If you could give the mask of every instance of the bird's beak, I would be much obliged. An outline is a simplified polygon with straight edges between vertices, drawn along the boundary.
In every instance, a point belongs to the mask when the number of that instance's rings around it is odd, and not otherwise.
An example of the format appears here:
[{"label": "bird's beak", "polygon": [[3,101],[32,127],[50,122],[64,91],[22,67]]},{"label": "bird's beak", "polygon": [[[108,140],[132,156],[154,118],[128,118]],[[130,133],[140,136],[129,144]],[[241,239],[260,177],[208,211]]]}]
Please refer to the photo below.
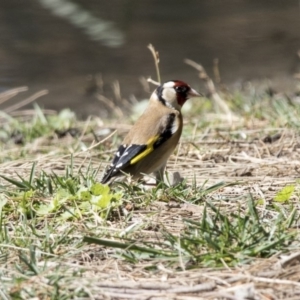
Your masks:
[{"label": "bird's beak", "polygon": [[195,90],[194,89],[190,89],[190,91],[188,93],[188,98],[199,97],[203,97],[203,95],[199,93]]}]

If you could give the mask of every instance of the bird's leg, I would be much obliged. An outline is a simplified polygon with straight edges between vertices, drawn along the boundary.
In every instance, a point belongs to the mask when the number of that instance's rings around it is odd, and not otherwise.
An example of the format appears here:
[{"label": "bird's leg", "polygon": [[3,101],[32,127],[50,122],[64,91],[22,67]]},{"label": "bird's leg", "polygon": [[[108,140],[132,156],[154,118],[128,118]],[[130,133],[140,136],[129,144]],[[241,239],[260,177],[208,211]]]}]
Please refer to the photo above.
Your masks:
[{"label": "bird's leg", "polygon": [[164,182],[164,176],[166,165],[165,163],[162,167],[161,165],[161,168],[155,172],[154,172],[156,179],[156,183],[163,182]]}]

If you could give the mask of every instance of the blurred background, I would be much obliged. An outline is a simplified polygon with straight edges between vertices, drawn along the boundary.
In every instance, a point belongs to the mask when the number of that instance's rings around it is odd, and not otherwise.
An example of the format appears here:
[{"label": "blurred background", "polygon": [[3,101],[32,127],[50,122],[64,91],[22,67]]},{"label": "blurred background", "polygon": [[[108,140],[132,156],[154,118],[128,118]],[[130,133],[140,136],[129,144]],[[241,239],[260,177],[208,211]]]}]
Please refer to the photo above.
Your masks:
[{"label": "blurred background", "polygon": [[139,100],[149,96],[143,87],[140,78],[150,76],[156,80],[155,69],[152,56],[146,46],[151,42],[160,53],[162,80],[179,79],[186,81],[196,88],[201,89],[201,84],[197,76],[197,72],[182,61],[187,57],[202,64],[212,77],[213,59],[218,58],[222,82],[231,88],[240,88],[248,81],[255,83],[267,82],[277,90],[283,91],[295,89],[300,69],[300,58],[297,53],[300,49],[300,5],[298,0],[157,0],[25,0],[8,0],[0,2],[0,92],[11,88],[25,85],[29,87],[29,94],[42,89],[49,89],[49,94],[37,100],[43,108],[60,109],[70,106],[81,118],[91,113],[107,116],[110,108],[95,96],[98,92],[108,98],[115,97],[112,86],[118,80],[122,98],[130,99],[134,97]]}]

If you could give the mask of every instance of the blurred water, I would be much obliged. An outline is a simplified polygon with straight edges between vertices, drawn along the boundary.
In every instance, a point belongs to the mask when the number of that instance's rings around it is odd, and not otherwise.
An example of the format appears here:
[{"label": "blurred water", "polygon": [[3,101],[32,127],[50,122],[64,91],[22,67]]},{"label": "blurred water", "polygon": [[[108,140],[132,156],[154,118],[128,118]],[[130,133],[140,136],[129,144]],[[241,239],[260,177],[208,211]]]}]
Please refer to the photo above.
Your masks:
[{"label": "blurred water", "polygon": [[106,46],[111,47],[116,47],[124,45],[124,36],[121,30],[114,28],[114,24],[110,22],[104,20],[99,17],[95,17],[92,12],[84,9],[79,5],[73,2],[66,0],[39,0],[42,6],[48,9],[56,16],[60,17],[66,20],[71,24],[78,28],[83,30],[90,39],[97,41],[99,41]]},{"label": "blurred water", "polygon": [[195,71],[182,62],[185,57],[201,62],[212,75],[212,60],[219,57],[222,80],[228,84],[240,83],[248,80],[268,78],[277,82],[279,88],[292,81],[293,74],[298,70],[299,59],[296,54],[300,47],[300,23],[299,2],[295,0],[212,0],[208,1],[190,0],[142,0],[88,0],[11,0],[0,2],[0,91],[13,87],[27,85],[31,92],[42,89],[49,89],[50,93],[40,101],[43,106],[56,109],[68,106],[77,111],[80,115],[91,113],[106,115],[108,110],[107,106],[97,100],[94,93],[96,89],[95,80],[97,74],[101,74],[104,82],[102,93],[108,97],[113,97],[111,85],[116,80],[120,82],[122,96],[128,98],[133,95],[140,99],[148,96],[139,81],[140,76],[155,78],[155,70],[152,57],[146,47],[150,42],[160,51],[162,79],[165,80],[178,78],[187,81],[197,88],[201,88]]}]

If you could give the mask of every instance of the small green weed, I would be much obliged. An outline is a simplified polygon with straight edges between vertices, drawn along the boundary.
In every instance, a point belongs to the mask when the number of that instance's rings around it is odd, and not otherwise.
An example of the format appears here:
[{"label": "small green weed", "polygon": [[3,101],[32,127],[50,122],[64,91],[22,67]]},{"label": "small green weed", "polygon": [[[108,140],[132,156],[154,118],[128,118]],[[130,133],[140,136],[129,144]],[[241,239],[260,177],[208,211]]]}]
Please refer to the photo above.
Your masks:
[{"label": "small green weed", "polygon": [[[95,215],[105,219],[109,216],[111,209],[118,207],[122,204],[122,192],[112,192],[108,186],[96,182],[96,178],[97,172],[89,168],[85,176],[80,170],[77,175],[73,174],[72,161],[70,166],[66,167],[66,174],[63,176],[59,176],[55,173],[49,174],[42,172],[37,176],[35,176],[36,163],[33,163],[29,178],[26,179],[18,175],[20,181],[0,175],[5,180],[16,187],[17,189],[2,188],[5,193],[14,203],[18,203],[17,207],[19,212],[28,216],[55,216],[57,220],[64,221],[75,218],[76,219],[84,217],[91,217]],[[7,202],[3,207],[3,211],[10,212],[12,209]],[[41,200],[39,200],[44,198],[49,200]]]},{"label": "small green weed", "polygon": [[189,219],[185,219],[187,228],[180,238],[180,241],[173,238],[178,243],[185,253],[189,253],[194,261],[208,266],[219,266],[225,263],[229,265],[234,265],[238,263],[247,263],[251,258],[264,257],[269,257],[280,251],[285,251],[295,238],[296,232],[290,231],[291,227],[296,223],[297,216],[293,213],[291,213],[289,222],[285,222],[286,218],[281,214],[277,214],[271,219],[262,219],[259,215],[252,197],[248,201],[248,209],[244,211],[237,209],[237,212],[232,213],[228,216],[209,201],[206,202],[202,218],[199,223]]},{"label": "small green weed", "polygon": [[[251,196],[250,196],[246,210],[238,209],[234,212],[228,215],[210,201],[206,200],[202,217],[199,221],[186,218],[183,220],[186,226],[184,231],[178,236],[164,229],[161,232],[164,238],[164,242],[157,243],[131,239],[126,239],[122,242],[97,239],[92,237],[85,237],[83,241],[120,249],[126,249],[123,256],[128,259],[130,257],[134,261],[139,258],[149,256],[149,253],[157,258],[162,258],[173,261],[175,257],[180,258],[185,263],[187,267],[194,267],[201,265],[208,267],[218,267],[226,265],[233,266],[237,264],[245,264],[258,257],[269,257],[280,251],[287,251],[292,242],[296,239],[296,232],[291,230],[300,218],[294,209],[287,218],[282,214],[278,213],[271,218],[261,218]],[[217,185],[211,188],[212,191],[220,185]],[[143,248],[146,244],[148,248]],[[174,196],[174,190],[171,195]]]}]

